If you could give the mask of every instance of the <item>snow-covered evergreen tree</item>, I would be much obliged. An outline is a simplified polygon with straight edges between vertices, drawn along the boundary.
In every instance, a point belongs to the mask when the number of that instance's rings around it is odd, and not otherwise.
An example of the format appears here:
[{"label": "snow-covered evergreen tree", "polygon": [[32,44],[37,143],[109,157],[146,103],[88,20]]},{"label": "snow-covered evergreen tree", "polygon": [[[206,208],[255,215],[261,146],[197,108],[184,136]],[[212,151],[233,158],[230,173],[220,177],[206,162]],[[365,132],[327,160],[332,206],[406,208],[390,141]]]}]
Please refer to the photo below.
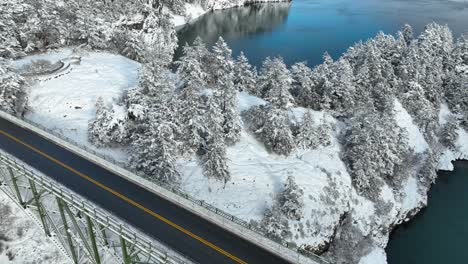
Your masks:
[{"label": "snow-covered evergreen tree", "polygon": [[410,45],[414,38],[413,28],[408,24],[405,24],[402,31],[403,36],[405,41],[408,46]]},{"label": "snow-covered evergreen tree", "polygon": [[453,63],[457,66],[461,67],[462,66],[468,66],[468,33],[463,33],[457,40],[454,46],[454,48],[452,54]]},{"label": "snow-covered evergreen tree", "polygon": [[455,115],[450,115],[446,121],[446,124],[441,128],[439,139],[440,137],[440,142],[446,147],[451,148],[449,149],[455,150],[455,143],[458,138],[458,121]]},{"label": "snow-covered evergreen tree", "polygon": [[[456,52],[454,57],[457,62],[455,67],[448,75],[445,87],[445,99],[447,102],[451,111],[457,114],[461,126],[468,130],[468,64],[465,64],[464,59],[465,55],[462,55],[465,53],[464,49],[467,50],[466,53],[468,53],[468,41],[464,44],[463,43],[464,41],[462,37],[457,44]],[[464,45],[467,46],[463,48]]]},{"label": "snow-covered evergreen tree", "polygon": [[266,106],[259,106],[253,107],[248,110],[244,114],[248,128],[263,142],[268,149],[278,154],[285,155],[289,155],[295,147],[295,141],[290,126],[287,112],[281,109],[277,109],[270,105]]},{"label": "snow-covered evergreen tree", "polygon": [[21,76],[14,71],[11,65],[9,60],[4,59],[0,57],[0,109],[9,113],[16,115],[20,115],[23,111],[26,101],[26,96],[24,91],[25,81]]},{"label": "snow-covered evergreen tree", "polygon": [[323,119],[321,119],[320,123],[317,128],[317,132],[319,144],[322,146],[326,147],[330,145],[331,144],[331,140],[332,126]]},{"label": "snow-covered evergreen tree", "polygon": [[138,134],[135,139],[131,144],[132,150],[130,159],[131,163],[136,169],[144,172],[150,178],[166,184],[177,185],[180,180],[180,174],[176,167],[177,144],[174,138],[173,125],[169,123],[154,123],[150,125],[150,129],[143,133]]},{"label": "snow-covered evergreen tree", "polygon": [[308,149],[306,148],[315,149],[319,146],[319,137],[317,132],[316,126],[311,113],[308,110],[304,115],[301,122],[297,125],[297,129],[296,133],[295,138],[296,143],[299,148]]},{"label": "snow-covered evergreen tree", "polygon": [[271,60],[267,58],[264,62],[259,80],[259,90],[262,91],[263,97],[275,107],[284,110],[288,108],[294,103],[294,99],[291,93],[293,79],[291,73],[287,68],[282,58],[278,57]]},{"label": "snow-covered evergreen tree", "polygon": [[282,213],[287,219],[294,220],[299,220],[303,217],[304,211],[303,213],[304,205],[303,198],[304,192],[295,181],[294,176],[288,176],[288,177],[284,186],[284,190],[277,196],[277,202]]},{"label": "snow-covered evergreen tree", "polygon": [[328,81],[322,87],[323,91],[322,106],[323,108],[332,110],[337,116],[346,115],[353,110],[354,106],[354,102],[356,99],[352,97],[355,96],[354,77],[353,71],[350,65],[346,59],[341,59],[333,64],[332,68],[333,73],[328,77]]},{"label": "snow-covered evergreen tree", "polygon": [[184,48],[184,54],[176,64],[178,65],[177,73],[182,80],[184,82],[179,95],[178,118],[178,122],[183,126],[181,134],[184,142],[182,152],[186,153],[197,152],[204,142],[200,132],[203,131],[203,122],[202,118],[203,114],[203,110],[201,94],[202,90],[206,88],[206,74],[203,70],[196,50],[187,45]]},{"label": "snow-covered evergreen tree", "polygon": [[247,92],[251,94],[256,94],[257,85],[257,78],[258,78],[256,69],[251,66],[248,60],[245,56],[243,52],[241,52],[236,61],[236,66],[235,64],[234,71],[235,77],[234,82],[238,90],[239,91],[243,91]]},{"label": "snow-covered evergreen tree", "polygon": [[266,114],[267,119],[264,127],[262,133],[264,139],[267,139],[266,143],[266,147],[270,149],[276,153],[284,155],[289,155],[293,150],[295,145],[291,130],[289,124],[287,113],[279,109],[271,108]]},{"label": "snow-covered evergreen tree", "polygon": [[208,177],[212,177],[225,182],[229,181],[231,176],[227,164],[226,150],[223,125],[224,121],[220,106],[217,99],[212,95],[208,100],[206,113],[204,117],[204,126],[205,142],[202,157],[201,155],[201,160],[204,172]]},{"label": "snow-covered evergreen tree", "polygon": [[108,109],[104,104],[102,97],[99,97],[96,103],[96,115],[95,119],[89,122],[88,127],[88,138],[90,142],[98,146],[111,146],[117,144],[125,144],[128,139],[128,131],[126,125],[125,115],[121,113],[116,113],[114,109]]},{"label": "snow-covered evergreen tree", "polygon": [[234,81],[234,62],[232,58],[232,52],[223,39],[219,37],[219,39],[213,48],[212,59],[213,69],[212,67],[211,75],[214,80],[215,93],[220,94],[215,97],[218,101],[224,119],[223,124],[223,129],[225,136],[226,142],[230,144],[237,142],[240,138],[241,126],[241,122],[240,117],[237,111],[237,99],[238,91],[235,86]]},{"label": "snow-covered evergreen tree", "polygon": [[262,227],[266,230],[267,234],[274,239],[285,238],[290,233],[289,229],[288,220],[300,220],[303,216],[304,205],[303,198],[304,193],[298,184],[296,184],[294,177],[290,175],[286,180],[283,190],[275,196],[274,204],[269,208],[266,209],[261,223]]},{"label": "snow-covered evergreen tree", "polygon": [[331,144],[330,133],[331,135],[331,130],[330,126],[322,120],[320,124],[316,124],[310,111],[307,111],[304,115],[301,122],[297,124],[294,131],[296,144],[299,148],[308,149],[315,149],[320,146],[327,146]]},{"label": "snow-covered evergreen tree", "polygon": [[466,129],[468,129],[468,74],[464,74],[454,78],[454,80],[448,85],[446,93],[446,97],[449,99],[448,102],[450,108],[453,112],[458,114],[460,125]]},{"label": "snow-covered evergreen tree", "polygon": [[18,27],[14,19],[15,13],[17,13],[19,6],[16,2],[10,0],[2,2],[2,6],[0,9],[0,57],[9,58],[15,58],[23,54],[21,44],[19,41]]},{"label": "snow-covered evergreen tree", "polygon": [[437,109],[439,105],[441,97],[443,94],[443,88],[447,72],[453,67],[453,62],[451,55],[453,48],[453,39],[452,34],[447,26],[441,26],[433,23],[428,25],[418,39],[409,46],[399,70],[400,76],[403,85],[407,85],[411,82],[417,82],[424,88],[424,95]]},{"label": "snow-covered evergreen tree", "polygon": [[391,180],[396,169],[402,162],[406,151],[407,139],[405,134],[397,124],[392,116],[385,113],[376,113],[364,111],[357,113],[350,121],[350,127],[345,137],[345,153],[344,158],[347,163],[355,185],[360,191],[369,191],[378,192],[380,186],[382,181]]},{"label": "snow-covered evergreen tree", "polygon": [[436,110],[430,102],[425,96],[422,86],[415,82],[410,82],[405,93],[401,95],[402,103],[407,111],[412,115],[416,123],[422,131],[429,137],[429,134],[434,132],[436,119],[437,115]]},{"label": "snow-covered evergreen tree", "polygon": [[287,236],[289,228],[288,220],[283,217],[280,209],[276,206],[272,206],[271,208],[267,208],[264,213],[263,218],[261,222],[261,225],[266,232],[267,236],[273,239],[279,240],[283,239]]},{"label": "snow-covered evergreen tree", "polygon": [[312,70],[307,66],[305,62],[300,62],[295,64],[291,67],[291,71],[293,80],[293,84],[292,93],[294,97],[297,104],[302,106],[311,108],[316,110],[320,110],[320,96],[315,89],[316,85],[313,76]]}]

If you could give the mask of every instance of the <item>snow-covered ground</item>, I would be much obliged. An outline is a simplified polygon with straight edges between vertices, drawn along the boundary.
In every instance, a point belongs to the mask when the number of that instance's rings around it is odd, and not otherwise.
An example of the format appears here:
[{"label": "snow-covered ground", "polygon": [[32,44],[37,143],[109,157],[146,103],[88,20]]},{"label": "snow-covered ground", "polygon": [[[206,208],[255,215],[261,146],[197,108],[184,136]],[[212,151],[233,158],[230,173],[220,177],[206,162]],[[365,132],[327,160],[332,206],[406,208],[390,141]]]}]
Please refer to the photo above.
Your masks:
[{"label": "snow-covered ground", "polygon": [[72,262],[45,234],[39,226],[15,203],[0,189],[0,263],[4,264],[49,263],[63,264]]},{"label": "snow-covered ground", "polygon": [[95,105],[98,98],[102,97],[106,105],[118,108],[117,103],[123,95],[125,91],[137,84],[138,72],[140,64],[122,56],[98,52],[75,52],[70,49],[63,49],[55,52],[30,56],[15,62],[16,67],[20,67],[34,60],[44,59],[53,62],[66,59],[71,56],[81,56],[81,64],[72,64],[65,70],[51,75],[34,77],[31,81],[32,85],[28,91],[28,111],[25,118],[56,131],[77,142],[101,153],[111,155],[119,161],[127,160],[124,150],[112,149],[97,149],[87,141],[87,123],[95,117]]},{"label": "snow-covered ground", "polygon": [[[354,226],[364,235],[372,238],[374,249],[361,259],[361,264],[386,262],[384,249],[388,241],[388,228],[406,220],[408,214],[425,205],[427,201],[427,190],[420,190],[420,184],[415,175],[410,175],[403,183],[400,191],[386,185],[382,186],[379,199],[384,203],[391,205],[383,215],[378,215],[379,205],[358,194],[351,183],[351,178],[340,156],[342,147],[336,139],[343,125],[324,112],[311,112],[317,125],[321,119],[335,127],[331,135],[331,145],[313,150],[298,150],[288,157],[281,156],[270,153],[248,132],[244,130],[240,142],[228,148],[227,152],[232,178],[226,185],[203,176],[201,168],[196,160],[179,160],[179,167],[182,173],[182,189],[193,196],[197,197],[247,221],[253,220],[257,221],[261,220],[265,208],[271,206],[273,195],[281,189],[289,175],[294,176],[297,184],[304,190],[305,213],[302,221],[289,221],[291,236],[287,239],[300,245],[305,244],[319,249],[331,240],[343,214],[350,213]],[[41,77],[29,91],[29,112],[26,117],[47,127],[58,131],[84,145],[90,146],[86,136],[88,122],[94,118],[95,112],[94,104],[99,96],[103,97],[106,104],[116,106],[123,93],[130,87],[136,85],[139,64],[117,55],[93,52],[84,54],[80,65],[71,65],[71,72],[57,78]],[[408,113],[398,101],[395,101],[395,118],[398,125],[406,130],[409,138],[409,147],[417,153],[424,153],[428,148],[428,144]],[[461,129],[457,145],[460,153],[446,152],[440,163],[447,167],[452,159],[468,154],[468,134]],[[72,50],[62,50],[54,53],[31,56],[17,62],[18,66],[38,58],[55,60],[67,57],[71,54]],[[264,104],[263,99],[240,92],[238,110],[243,111],[254,105]],[[106,149],[101,151],[113,155],[116,159],[125,160],[127,155],[124,149]],[[299,120],[304,111],[302,108],[291,109],[291,116]],[[441,123],[450,113],[444,105],[441,110]]]}]

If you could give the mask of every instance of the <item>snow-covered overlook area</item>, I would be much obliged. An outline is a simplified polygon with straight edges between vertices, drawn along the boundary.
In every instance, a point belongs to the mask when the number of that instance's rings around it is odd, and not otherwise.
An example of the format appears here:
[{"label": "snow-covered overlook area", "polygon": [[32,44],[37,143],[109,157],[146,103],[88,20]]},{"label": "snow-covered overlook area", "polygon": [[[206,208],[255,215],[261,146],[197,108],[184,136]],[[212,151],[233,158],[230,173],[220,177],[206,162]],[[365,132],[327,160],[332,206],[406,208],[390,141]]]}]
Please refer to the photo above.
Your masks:
[{"label": "snow-covered overlook area", "polygon": [[[44,0],[48,4],[38,9],[25,5],[22,12],[50,18],[54,23],[37,25],[28,20],[15,19],[16,9],[0,18],[0,25],[15,25],[26,32],[18,38],[13,32],[5,31],[6,44],[0,47],[1,109],[41,124],[103,154],[110,155],[144,173],[152,180],[175,185],[192,195],[256,225],[260,225],[274,238],[283,238],[313,252],[328,256],[332,263],[385,263],[385,249],[391,228],[409,219],[426,204],[428,191],[438,169],[452,169],[451,161],[468,156],[466,87],[468,60],[468,35],[454,41],[448,27],[430,23],[420,36],[414,36],[408,25],[394,37],[380,33],[374,38],[351,47],[338,61],[325,54],[323,64],[310,68],[302,62],[287,67],[281,58],[267,58],[259,70],[252,68],[244,55],[232,59],[231,50],[221,38],[210,51],[200,39],[184,49],[184,55],[173,65],[172,56],[175,45],[174,14],[183,14],[184,22],[186,14],[201,14],[209,10],[234,5],[245,1],[207,1],[199,9],[192,1],[165,9],[122,1],[107,3],[78,0],[88,3],[81,8]],[[70,29],[56,14],[68,15],[68,8],[78,8],[73,12],[96,13],[89,21],[78,18]],[[47,32],[53,24],[58,30]],[[33,51],[39,54],[24,56]]]}]

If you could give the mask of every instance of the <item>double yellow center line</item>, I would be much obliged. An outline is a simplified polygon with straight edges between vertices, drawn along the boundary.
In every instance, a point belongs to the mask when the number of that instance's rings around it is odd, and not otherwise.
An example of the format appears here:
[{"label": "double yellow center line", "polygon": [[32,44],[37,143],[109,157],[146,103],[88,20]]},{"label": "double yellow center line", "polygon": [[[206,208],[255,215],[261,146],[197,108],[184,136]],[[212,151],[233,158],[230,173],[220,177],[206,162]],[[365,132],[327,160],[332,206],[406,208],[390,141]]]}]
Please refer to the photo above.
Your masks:
[{"label": "double yellow center line", "polygon": [[161,221],[185,234],[231,259],[238,263],[242,264],[246,264],[248,263],[233,255],[217,246],[186,229],[176,224],[164,217],[159,214],[154,212],[133,200],[107,186],[84,174],[56,159],[25,142],[2,130],[0,130],[0,133],[14,141],[28,148],[53,162],[72,172],[82,178],[92,183],[105,191],[109,192],[126,202],[142,210],[146,213]]}]

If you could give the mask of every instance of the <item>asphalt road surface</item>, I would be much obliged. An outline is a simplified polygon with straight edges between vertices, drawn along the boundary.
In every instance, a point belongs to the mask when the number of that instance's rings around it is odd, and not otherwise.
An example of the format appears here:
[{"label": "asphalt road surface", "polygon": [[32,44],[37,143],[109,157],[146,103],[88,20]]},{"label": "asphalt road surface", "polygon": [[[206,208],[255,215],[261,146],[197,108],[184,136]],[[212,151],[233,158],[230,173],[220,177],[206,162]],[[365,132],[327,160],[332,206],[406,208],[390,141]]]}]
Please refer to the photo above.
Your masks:
[{"label": "asphalt road surface", "polygon": [[219,264],[224,263],[259,263],[272,264],[288,262],[274,255],[254,244],[237,236],[162,198],[63,148],[55,144],[33,132],[0,118],[0,148],[64,185],[70,189],[123,219],[146,234],[155,238],[181,254],[196,262],[201,263]]}]

